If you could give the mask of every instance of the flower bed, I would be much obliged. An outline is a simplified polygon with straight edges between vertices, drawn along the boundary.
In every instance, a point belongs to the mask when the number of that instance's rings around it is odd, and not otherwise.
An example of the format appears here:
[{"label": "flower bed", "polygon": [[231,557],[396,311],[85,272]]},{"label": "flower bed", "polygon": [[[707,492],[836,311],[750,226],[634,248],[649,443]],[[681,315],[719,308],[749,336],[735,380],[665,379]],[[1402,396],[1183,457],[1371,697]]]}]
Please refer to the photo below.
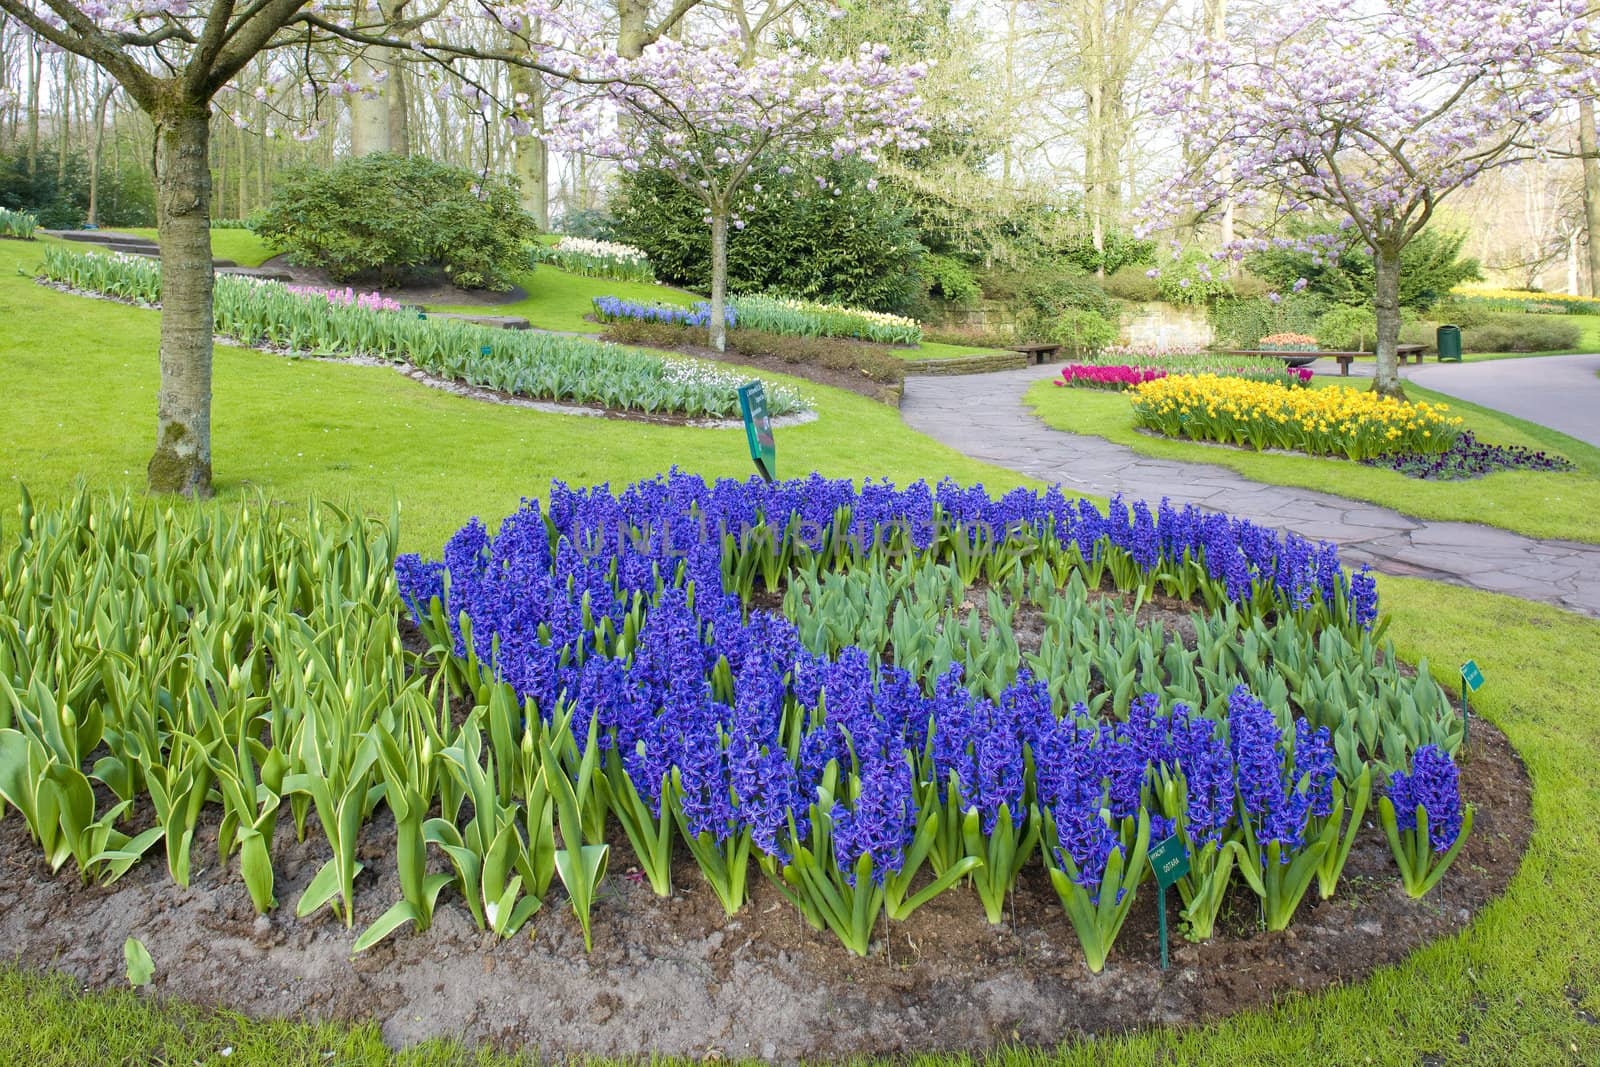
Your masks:
[{"label": "flower bed", "polygon": [[1546,472],[1562,472],[1577,469],[1571,461],[1560,455],[1514,446],[1502,446],[1477,441],[1472,431],[1463,431],[1444,451],[1436,453],[1400,452],[1361,460],[1367,465],[1391,469],[1411,477],[1433,480],[1454,480],[1475,478],[1502,471],[1520,470]]},{"label": "flower bed", "polygon": [[1397,400],[1367,390],[1338,387],[1319,389],[1292,389],[1277,385],[1204,374],[1188,376],[1171,376],[1139,386],[1132,396],[1136,424],[1169,436],[1247,446],[1258,450],[1271,447],[1359,460],[1398,452],[1437,453],[1447,449],[1460,433],[1461,419],[1447,415],[1447,406]]},{"label": "flower bed", "polygon": [[1164,377],[1168,372],[1163,369],[1151,367],[1136,367],[1124,365],[1100,365],[1075,363],[1063,366],[1060,377],[1053,382],[1059,386],[1076,386],[1101,389],[1122,390]]},{"label": "flower bed", "polygon": [[1301,352],[1313,352],[1318,350],[1319,344],[1315,337],[1289,332],[1272,334],[1262,337],[1256,347],[1262,351]]},{"label": "flower bed", "polygon": [[[728,418],[740,412],[736,391],[744,378],[637,350],[576,338],[525,331],[506,331],[453,320],[430,319],[337,300],[310,299],[278,283],[224,276],[216,279],[214,306],[216,332],[246,344],[333,357],[368,357],[413,365],[439,377],[512,395],[653,415]],[[135,257],[80,254],[47,247],[40,277],[79,290],[152,305],[160,300],[160,272],[157,263]],[[780,416],[807,410],[804,401],[791,388],[767,386],[769,411]]]},{"label": "flower bed", "polygon": [[800,336],[846,337],[886,344],[915,345],[922,343],[922,328],[915,320],[902,316],[862,309],[850,308],[797,299],[762,296],[741,296],[733,299],[740,325],[745,328],[764,332]]},{"label": "flower bed", "polygon": [[326,289],[309,286],[285,285],[285,290],[293,295],[305,297],[322,297],[331,304],[344,307],[355,307],[366,310],[395,312],[406,310],[405,305],[376,291],[357,293],[353,288],[347,287],[343,289]]},{"label": "flower bed", "polygon": [[[709,302],[699,301],[688,307],[670,304],[648,303],[607,296],[593,298],[596,319],[603,323],[634,322],[659,325],[706,328],[709,324],[711,311]],[[730,328],[736,326],[737,316],[734,308],[730,305],[724,311],[725,324]]]},{"label": "flower bed", "polygon": [[[785,336],[853,338],[879,343],[915,345],[921,342],[921,327],[913,320],[877,312],[843,308],[795,300],[756,296],[730,298],[725,308],[726,326]],[[709,303],[700,300],[688,308],[676,305],[642,303],[604,295],[593,300],[597,320],[604,322],[629,321],[695,327],[708,326],[711,312]]]},{"label": "flower bed", "polygon": [[29,213],[0,208],[0,238],[32,240],[38,225],[37,218]]},{"label": "flower bed", "polygon": [[[1191,354],[1131,355],[1124,357],[1111,357],[1103,354],[1064,367],[1055,385],[1124,390],[1174,374],[1208,374],[1276,384],[1291,388],[1308,386],[1314,374],[1307,368],[1289,368],[1248,358],[1235,358]],[[1131,362],[1118,362],[1118,358],[1128,358]]]},{"label": "flower bed", "polygon": [[1458,287],[1450,291],[1452,301],[1491,311],[1537,313],[1600,314],[1600,298],[1572,294],[1478,287]]},{"label": "flower bed", "polygon": [[[432,641],[456,648],[456,669],[470,679],[492,675],[576,743],[610,784],[613,810],[657,892],[670,892],[671,839],[679,835],[727,912],[743,905],[746,868],[759,867],[811,923],[861,953],[880,919],[901,920],[927,899],[970,878],[992,922],[1024,864],[1045,863],[1093,969],[1099,969],[1145,876],[1144,853],[1152,839],[1179,834],[1195,859],[1187,919],[1205,937],[1234,872],[1266,901],[1270,926],[1284,927],[1315,876],[1323,896],[1334,892],[1349,813],[1365,807],[1373,770],[1405,770],[1413,747],[1456,747],[1460,732],[1438,686],[1378,668],[1370,627],[1377,607],[1369,579],[1342,573],[1333,550],[1198,510],[1114,506],[1104,516],[1085,503],[1017,491],[1000,500],[944,482],[936,490],[811,481],[770,487],[672,476],[624,492],[554,490],[548,512],[529,504],[493,537],[472,523],[448,545],[442,564],[402,559],[401,589]],[[1122,588],[1190,593],[1216,606],[1191,662],[1237,643],[1241,618],[1283,665],[1304,656],[1378,700],[1375,705],[1295,686],[1305,718],[1289,721],[1283,676],[1236,663],[1207,679],[1172,660],[1164,635],[1133,633],[1087,594],[1106,577]],[[1055,619],[1037,653],[1022,654],[1006,620],[1027,598]],[[979,578],[987,578],[992,631],[950,613]],[[785,592],[783,617],[749,607],[757,585]],[[1446,858],[1460,837],[1439,817],[1433,847]]]},{"label": "flower bed", "polygon": [[[359,832],[383,804],[395,847],[384,868],[398,898],[354,940],[359,952],[403,928],[427,929],[446,898],[494,936],[514,936],[559,881],[585,935],[619,827],[639,870],[658,893],[672,893],[674,855],[688,854],[724,912],[739,912],[758,870],[813,926],[863,954],[875,934],[945,892],[974,891],[973,909],[997,923],[1023,869],[1045,868],[1094,971],[1100,969],[1147,878],[1147,846],[1175,835],[1192,857],[1183,892],[1189,935],[1207,938],[1231,886],[1260,896],[1268,928],[1283,929],[1312,887],[1331,897],[1376,782],[1387,783],[1376,805],[1413,896],[1434,885],[1471,830],[1450,759],[1464,737],[1447,699],[1426,673],[1406,678],[1383,637],[1372,580],[1341,570],[1335,550],[1221,515],[1114,501],[1105,513],[1056,491],[991,497],[978,486],[705,481],[676,474],[613,492],[561,487],[509,517],[494,538],[476,521],[452,538],[440,563],[393,555],[399,528],[316,507],[298,523],[247,504],[232,514],[165,510],[140,500],[82,495],[58,509],[23,508],[20,550],[0,560],[0,656],[8,699],[0,707],[0,794],[27,825],[52,867],[113,883],[160,844],[171,879],[188,885],[197,826],[208,811],[225,811],[216,846],[262,914],[279,907],[272,838],[318,832],[328,858],[293,904],[297,917],[329,909],[346,927],[355,923]],[[1193,644],[1144,626],[1101,586],[1198,600]],[[397,616],[403,599],[441,659],[405,654]],[[1022,640],[1021,611],[1042,619],[1037,639]],[[987,601],[987,625],[964,607],[975,595]],[[127,812],[154,809],[154,825],[127,824]]]},{"label": "flower bed", "polygon": [[627,244],[566,236],[553,246],[533,245],[532,256],[535,263],[547,263],[559,269],[584,276],[645,283],[654,283],[655,275],[647,255],[643,250]]}]

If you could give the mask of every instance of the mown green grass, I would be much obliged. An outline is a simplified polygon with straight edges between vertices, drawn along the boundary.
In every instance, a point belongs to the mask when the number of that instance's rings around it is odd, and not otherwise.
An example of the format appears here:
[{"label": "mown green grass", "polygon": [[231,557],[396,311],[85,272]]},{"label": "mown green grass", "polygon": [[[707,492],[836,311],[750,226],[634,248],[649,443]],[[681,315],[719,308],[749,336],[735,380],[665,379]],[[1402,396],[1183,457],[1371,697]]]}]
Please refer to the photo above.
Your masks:
[{"label": "mown green grass", "polygon": [[[459,398],[414,383],[391,369],[297,360],[224,345],[215,352],[213,457],[217,488],[223,496],[259,490],[278,500],[297,501],[314,493],[380,510],[399,500],[411,549],[435,549],[472,514],[494,522],[558,477],[574,484],[648,477],[673,465],[709,476],[753,474],[742,429],[702,429],[553,414]],[[8,411],[0,430],[3,478],[47,495],[63,492],[80,476],[95,484],[140,486],[155,437],[158,312],[55,292],[17,273],[39,261],[40,246],[8,242],[0,247],[0,315]],[[814,400],[821,416],[815,423],[777,430],[779,475],[887,476],[901,482],[948,472],[966,480],[988,477],[997,487],[1019,484],[1022,478],[985,467],[904,428],[895,409],[851,393],[783,375],[761,377],[793,385]]]},{"label": "mown green grass", "polygon": [[440,305],[430,310],[525,317],[536,328],[556,331],[598,333],[604,325],[585,319],[594,312],[592,300],[598,296],[614,296],[633,301],[689,306],[698,298],[690,293],[667,286],[580,276],[542,264],[532,270],[514,275],[512,280],[528,294],[523,299],[490,307],[459,305]]},{"label": "mown green grass", "polygon": [[[276,253],[265,242],[251,230],[233,228],[211,230],[212,258],[230,260],[241,266],[250,267],[259,266]],[[126,228],[118,231],[136,234],[153,240],[157,240],[157,230],[153,227],[143,228]]]},{"label": "mown green grass", "polygon": [[[993,1058],[1009,1064],[1472,1064],[1590,1065],[1600,1062],[1600,1028],[1585,1020],[1600,1013],[1600,849],[1599,718],[1593,714],[1592,679],[1600,675],[1600,623],[1514,599],[1412,580],[1382,578],[1379,587],[1404,656],[1427,659],[1443,682],[1470,655],[1489,678],[1474,707],[1505,730],[1526,761],[1534,783],[1535,837],[1505,897],[1482,912],[1469,929],[1357,984],[1192,1029],[1157,1031],[1037,1053],[1020,1051]],[[408,547],[431,550],[470,513],[494,519],[555,475],[575,483],[626,482],[676,463],[709,474],[746,472],[742,435],[545,415],[451,398],[422,388],[387,370],[295,362],[256,352],[223,348],[217,357],[217,470],[227,496],[258,485],[273,498],[295,502],[312,492],[381,509],[399,499]],[[153,433],[156,314],[43,290],[15,273],[38,251],[0,246],[0,363],[6,370],[8,416],[0,425],[7,474],[44,496],[60,493],[78,476],[97,484],[138,484]],[[241,1065],[509,1065],[514,1058],[437,1042],[397,1055],[384,1047],[376,1027],[264,1022],[129,991],[85,995],[69,980],[0,969],[0,1063],[52,1067],[84,1064]],[[1010,486],[1017,477],[963,459],[906,429],[890,408],[812,386],[824,418],[813,426],[779,432],[780,472],[960,478]],[[923,1057],[911,1061],[931,1067],[966,1067],[962,1057]]]},{"label": "mown green grass", "polygon": [[[1024,398],[1038,416],[1052,428],[1104,438],[1153,457],[1216,464],[1263,482],[1304,487],[1382,505],[1421,519],[1479,522],[1530,536],[1600,542],[1600,450],[1557,432],[1407,383],[1407,396],[1449,406],[1482,441],[1558,452],[1577,464],[1578,470],[1562,473],[1507,471],[1468,481],[1426,481],[1336,458],[1272,453],[1157,437],[1135,430],[1129,397],[1114,391],[1057,387],[1048,379],[1033,386]],[[1319,377],[1312,382],[1318,388],[1365,388],[1368,383]]]}]

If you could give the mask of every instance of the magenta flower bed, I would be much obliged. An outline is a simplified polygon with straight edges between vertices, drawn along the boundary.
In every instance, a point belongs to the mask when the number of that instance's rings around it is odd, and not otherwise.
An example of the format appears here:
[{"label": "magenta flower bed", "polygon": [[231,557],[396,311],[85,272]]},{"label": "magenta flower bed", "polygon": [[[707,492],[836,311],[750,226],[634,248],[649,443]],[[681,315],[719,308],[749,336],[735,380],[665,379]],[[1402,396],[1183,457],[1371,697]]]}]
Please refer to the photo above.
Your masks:
[{"label": "magenta flower bed", "polygon": [[1055,380],[1056,386],[1082,386],[1121,390],[1165,377],[1167,373],[1164,369],[1149,367],[1135,367],[1123,365],[1105,366],[1077,364],[1067,364],[1062,370],[1060,379]]}]

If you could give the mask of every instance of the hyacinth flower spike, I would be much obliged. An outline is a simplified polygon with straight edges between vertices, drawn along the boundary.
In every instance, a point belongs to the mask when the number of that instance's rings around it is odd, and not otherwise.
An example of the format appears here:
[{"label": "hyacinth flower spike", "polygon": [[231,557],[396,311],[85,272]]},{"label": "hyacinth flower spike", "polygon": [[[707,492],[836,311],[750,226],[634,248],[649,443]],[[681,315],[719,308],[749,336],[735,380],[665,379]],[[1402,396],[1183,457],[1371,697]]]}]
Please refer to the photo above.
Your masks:
[{"label": "hyacinth flower spike", "polygon": [[[912,884],[928,856],[937,833],[939,815],[935,809],[916,808],[909,787],[909,763],[874,767],[866,781],[853,774],[847,786],[855,798],[855,810],[848,809],[835,798],[840,776],[837,760],[825,768],[809,816],[809,836],[803,841],[792,815],[790,821],[789,862],[779,867],[772,857],[762,856],[762,869],[816,929],[830,929],[849,950],[864,957],[869,950],[872,931],[882,913],[899,922],[982,866],[976,857],[964,857],[912,894]],[[903,841],[908,816],[916,822],[909,844]]]},{"label": "hyacinth flower spike", "polygon": [[1170,818],[1189,858],[1189,872],[1176,883],[1184,907],[1182,913],[1188,939],[1199,942],[1211,938],[1236,865],[1243,854],[1243,846],[1231,834],[1209,833],[1191,817],[1191,799],[1187,781],[1181,772],[1164,777],[1154,788],[1154,797]]},{"label": "hyacinth flower spike", "polygon": [[1103,824],[1116,841],[1097,868],[1092,858],[1077,856],[1061,834],[1067,829],[1055,822],[1061,811],[1043,813],[1046,842],[1062,842],[1059,848],[1047,846],[1043,848],[1054,887],[1082,947],[1090,972],[1099,973],[1104,967],[1116,939],[1134,903],[1136,889],[1144,877],[1150,834],[1150,814],[1141,808],[1137,820],[1124,819],[1120,828],[1111,829],[1109,812],[1103,810],[1088,817]]},{"label": "hyacinth flower spike", "polygon": [[[608,808],[615,814],[654,893],[662,898],[672,895],[671,868],[674,820],[670,811],[662,813],[659,798],[654,806],[643,796],[626,770],[620,753],[612,752],[604,762],[604,772],[597,782]],[[662,780],[654,783],[657,798],[667,789],[667,777],[663,775]]]},{"label": "hyacinth flower spike", "polygon": [[1461,803],[1458,770],[1450,756],[1437,746],[1423,745],[1413,755],[1412,772],[1394,771],[1387,793],[1379,799],[1380,816],[1408,895],[1416,899],[1428,894],[1452,865],[1471,831],[1474,809]]},{"label": "hyacinth flower spike", "polygon": [[1332,785],[1333,803],[1326,817],[1313,815],[1310,832],[1316,840],[1326,843],[1327,848],[1318,867],[1319,897],[1329,900],[1334,894],[1370,801],[1371,789],[1371,768],[1368,764],[1362,770],[1354,784],[1348,789],[1336,779]]},{"label": "hyacinth flower spike", "polygon": [[563,846],[554,852],[554,866],[569,896],[571,905],[582,929],[586,952],[592,950],[592,907],[600,884],[604,879],[607,866],[609,846],[603,843],[586,840],[577,795],[554,747],[547,740],[543,747],[543,768],[555,809]]}]

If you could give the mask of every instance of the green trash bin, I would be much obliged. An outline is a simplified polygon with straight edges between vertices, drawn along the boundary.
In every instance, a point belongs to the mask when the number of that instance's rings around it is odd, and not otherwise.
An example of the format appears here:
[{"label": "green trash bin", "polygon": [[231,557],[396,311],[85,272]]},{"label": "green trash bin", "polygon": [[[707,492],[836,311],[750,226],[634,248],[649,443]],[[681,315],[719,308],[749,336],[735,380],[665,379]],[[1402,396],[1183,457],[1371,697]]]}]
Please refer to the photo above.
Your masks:
[{"label": "green trash bin", "polygon": [[1442,325],[1437,328],[1436,337],[1437,357],[1438,361],[1461,362],[1462,358],[1461,329],[1454,325]]}]

